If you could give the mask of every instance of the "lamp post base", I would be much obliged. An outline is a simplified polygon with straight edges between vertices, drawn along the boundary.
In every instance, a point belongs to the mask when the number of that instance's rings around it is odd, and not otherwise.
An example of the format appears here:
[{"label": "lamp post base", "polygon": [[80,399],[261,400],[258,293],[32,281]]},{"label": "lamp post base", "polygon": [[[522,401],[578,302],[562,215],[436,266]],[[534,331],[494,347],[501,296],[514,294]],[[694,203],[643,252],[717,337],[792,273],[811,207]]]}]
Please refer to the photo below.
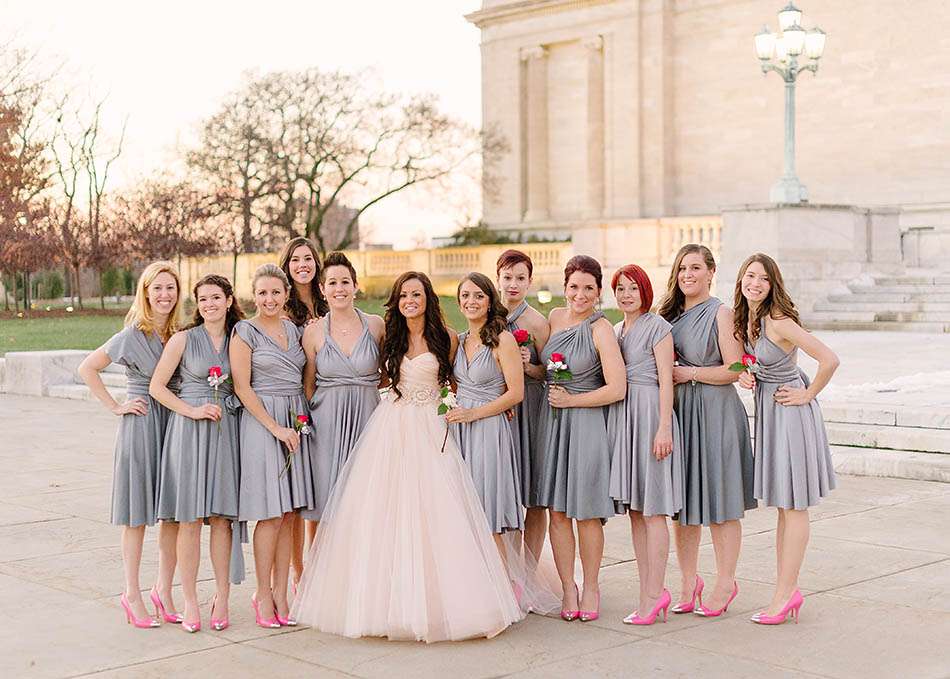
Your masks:
[{"label": "lamp post base", "polygon": [[770,202],[775,203],[798,203],[807,202],[808,196],[806,187],[799,181],[797,177],[784,177],[774,184],[770,190]]}]

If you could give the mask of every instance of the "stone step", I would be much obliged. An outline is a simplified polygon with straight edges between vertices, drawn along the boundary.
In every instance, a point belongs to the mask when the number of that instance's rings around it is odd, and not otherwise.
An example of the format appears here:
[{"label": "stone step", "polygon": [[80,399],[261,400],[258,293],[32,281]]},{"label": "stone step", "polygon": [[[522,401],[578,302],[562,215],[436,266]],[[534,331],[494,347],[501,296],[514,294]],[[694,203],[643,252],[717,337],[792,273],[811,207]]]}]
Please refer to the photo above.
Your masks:
[{"label": "stone step", "polygon": [[896,284],[890,285],[879,285],[869,284],[865,282],[848,283],[848,288],[853,292],[884,292],[889,293],[950,294],[950,285],[905,284],[901,285]]},{"label": "stone step", "polygon": [[950,454],[950,430],[930,428],[889,426],[834,422],[826,422],[829,444],[870,448],[877,448],[946,454]]},{"label": "stone step", "polygon": [[842,311],[846,310],[863,311],[879,311],[908,313],[913,312],[922,312],[941,313],[950,319],[950,300],[944,302],[889,300],[885,302],[874,300],[867,300],[862,296],[830,296],[828,301],[815,302],[814,311]]},{"label": "stone step", "polygon": [[835,471],[839,474],[897,478],[950,483],[950,455],[903,450],[876,449],[846,446],[832,446],[832,458]]},{"label": "stone step", "polygon": [[950,333],[950,323],[928,322],[901,322],[879,321],[837,321],[829,319],[811,319],[805,314],[803,318],[806,327],[810,330],[860,331],[913,332],[920,333]]},{"label": "stone step", "polygon": [[862,302],[897,303],[907,302],[930,303],[943,303],[950,302],[950,293],[923,293],[883,292],[876,288],[871,287],[854,291],[846,294],[833,294],[828,296],[828,301],[848,303],[857,301]]},{"label": "stone step", "polygon": [[[104,384],[108,387],[116,387],[125,389],[127,385],[127,377],[124,371],[119,373],[111,371],[101,371],[100,376]],[[82,382],[77,377],[77,384]]]},{"label": "stone step", "polygon": [[873,279],[876,286],[905,286],[909,285],[920,286],[950,286],[950,273],[936,271],[931,273],[923,273],[915,275],[893,276],[888,276],[876,277]]},{"label": "stone step", "polygon": [[4,383],[5,357],[0,357],[0,391]]},{"label": "stone step", "polygon": [[[66,399],[91,401],[95,399],[88,387],[83,384],[60,384],[56,385],[51,385],[48,390],[48,397],[62,398]],[[109,392],[117,402],[124,402],[126,399],[126,390],[119,388],[106,386]]]}]

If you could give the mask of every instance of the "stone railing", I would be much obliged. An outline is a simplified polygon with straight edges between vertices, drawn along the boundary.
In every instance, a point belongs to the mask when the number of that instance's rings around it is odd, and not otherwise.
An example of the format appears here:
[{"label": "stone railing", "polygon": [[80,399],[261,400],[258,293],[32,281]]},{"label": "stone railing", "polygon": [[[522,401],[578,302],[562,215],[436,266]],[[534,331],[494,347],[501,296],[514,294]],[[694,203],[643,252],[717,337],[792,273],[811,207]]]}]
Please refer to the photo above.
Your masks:
[{"label": "stone railing", "polygon": [[658,233],[658,241],[657,263],[662,266],[668,266],[672,264],[678,251],[684,244],[693,243],[704,245],[710,249],[718,261],[720,255],[722,218],[718,215],[662,218],[655,220]]}]

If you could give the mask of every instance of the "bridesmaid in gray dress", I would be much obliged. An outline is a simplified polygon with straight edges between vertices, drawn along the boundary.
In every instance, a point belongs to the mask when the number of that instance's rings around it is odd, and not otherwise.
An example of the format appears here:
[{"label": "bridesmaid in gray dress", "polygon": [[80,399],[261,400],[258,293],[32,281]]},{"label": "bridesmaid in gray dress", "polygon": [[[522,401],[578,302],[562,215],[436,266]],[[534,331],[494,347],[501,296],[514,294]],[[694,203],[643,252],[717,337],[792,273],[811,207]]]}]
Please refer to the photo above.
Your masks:
[{"label": "bridesmaid in gray dress", "polygon": [[550,327],[545,317],[527,303],[526,296],[532,282],[533,264],[529,256],[519,250],[509,249],[501,254],[496,265],[497,284],[507,311],[508,331],[528,334],[527,344],[519,342],[524,375],[524,399],[516,408],[511,424],[516,452],[520,462],[522,501],[526,509],[524,519],[524,544],[535,558],[539,558],[547,529],[547,512],[539,500],[540,478],[543,464],[538,427],[541,412],[549,406],[545,403],[544,386],[546,371],[539,354],[550,336]]},{"label": "bridesmaid in gray dress", "polygon": [[[836,486],[830,450],[820,408],[815,398],[831,379],[839,363],[833,351],[801,327],[797,311],[785,288],[779,267],[771,257],[757,252],[745,261],[740,269],[735,294],[735,335],[756,359],[755,372],[744,371],[739,378],[741,386],[755,390],[755,459],[754,482],[755,496],[766,504],[777,508],[777,581],[772,600],[767,608],[753,616],[753,623],[780,624],[791,614],[797,620],[803,599],[798,587],[798,576],[808,542],[810,521],[807,508],[815,505]],[[799,347],[819,362],[815,382],[810,382],[796,364]]]},{"label": "bridesmaid in gray dress", "polygon": [[[321,268],[319,251],[311,239],[304,237],[294,237],[287,242],[280,254],[279,265],[290,282],[290,289],[284,311],[287,317],[301,330],[327,314],[329,309],[327,302],[320,288]],[[292,552],[292,565],[294,585],[299,581],[303,568],[303,557],[305,537],[304,519],[299,513],[294,516]]]},{"label": "bridesmaid in gray dress", "polygon": [[[185,605],[182,628],[189,632],[201,630],[197,588],[202,523],[209,522],[211,527],[210,550],[216,585],[210,613],[211,627],[219,632],[228,626],[229,570],[236,583],[243,581],[243,557],[239,530],[232,531],[232,522],[237,520],[239,483],[238,416],[225,405],[232,394],[228,354],[229,332],[244,316],[227,278],[213,274],[202,277],[194,286],[195,314],[191,327],[172,336],[167,344],[151,380],[149,393],[172,412],[166,433],[161,464],[158,518],[178,522],[178,562]],[[166,386],[176,371],[182,383],[176,395]]]},{"label": "bridesmaid in gray dress", "polygon": [[[111,523],[122,526],[122,550],[125,584],[121,602],[127,622],[139,628],[156,627],[161,623],[149,616],[141,596],[139,575],[145,527],[156,523],[159,473],[164,436],[169,414],[167,409],[149,396],[149,382],[163,350],[163,345],[177,329],[180,289],[177,271],[171,262],[154,262],[144,269],[136,286],[135,300],[125,319],[125,328],[84,359],[77,371],[93,394],[111,412],[121,417],[116,438]],[[158,615],[168,622],[181,622],[171,598],[171,588],[176,562],[177,523],[163,521],[159,530],[159,580],[149,594]],[[106,388],[99,374],[113,362],[125,366],[128,381],[126,402],[117,403]],[[173,389],[177,388],[177,379],[170,380]]]},{"label": "bridesmaid in gray dress", "polygon": [[[733,311],[709,294],[716,265],[711,252],[703,245],[689,244],[682,247],[676,256],[669,280],[667,293],[657,313],[671,323],[678,365],[674,366],[675,408],[682,438],[685,471],[683,508],[675,525],[676,550],[682,577],[680,602],[672,608],[675,613],[695,612],[706,617],[721,616],[738,593],[735,572],[741,546],[741,520],[746,510],[757,506],[752,491],[752,449],[746,412],[733,385],[739,376],[727,367],[741,358],[741,348],[733,333]],[[717,580],[712,592],[703,594],[704,583],[697,573],[698,553],[702,526],[710,526],[717,564]]]},{"label": "bridesmaid in gray dress", "polygon": [[281,318],[290,283],[279,267],[269,264],[258,267],[252,284],[258,313],[253,319],[238,322],[232,335],[229,350],[235,392],[245,410],[240,419],[241,479],[239,501],[239,518],[243,521],[257,521],[253,535],[257,589],[252,599],[257,624],[266,628],[296,623],[289,617],[287,586],[290,564],[294,511],[315,506],[309,435],[303,427],[309,420],[309,409],[303,392],[302,373],[306,360],[300,341],[300,332],[291,321]]},{"label": "bridesmaid in gray dress", "polygon": [[[602,274],[600,264],[591,257],[579,255],[570,259],[565,268],[565,295],[567,307],[551,310],[551,336],[542,353],[546,363],[556,359],[555,354],[561,355],[573,377],[559,381],[553,371],[549,371],[546,391],[549,407],[542,411],[539,430],[544,462],[541,478],[540,500],[551,511],[550,537],[563,592],[561,617],[566,620],[592,621],[599,617],[599,570],[603,552],[603,523],[616,512],[609,494],[610,454],[606,426],[606,406],[623,398],[626,390],[624,364],[612,325],[594,308],[602,292]],[[577,536],[583,572],[583,591],[580,597],[574,579],[575,547],[574,520],[577,525]]]},{"label": "bridesmaid in gray dress", "polygon": [[523,529],[520,469],[510,424],[504,413],[521,402],[524,393],[523,370],[518,346],[513,336],[505,329],[507,325],[505,310],[490,279],[481,273],[469,273],[460,283],[457,290],[458,303],[469,324],[469,329],[459,335],[459,349],[455,355],[453,371],[457,386],[457,406],[445,415],[471,476],[493,533],[503,556],[504,552],[499,536],[508,531],[519,531]]},{"label": "bridesmaid in gray dress", "polygon": [[379,402],[379,342],[383,333],[384,323],[380,316],[365,314],[353,306],[358,287],[355,269],[342,252],[328,254],[321,272],[321,289],[328,301],[329,311],[322,319],[307,326],[302,341],[307,360],[304,376],[304,388],[309,401],[311,419],[316,433],[311,448],[315,490],[314,507],[301,513],[308,521],[308,539],[312,541],[325,506],[341,469]]},{"label": "bridesmaid in gray dress", "polygon": [[649,277],[641,267],[632,264],[623,267],[614,274],[612,286],[619,307],[624,313],[624,320],[615,326],[626,368],[627,382],[626,399],[610,406],[608,414],[608,435],[613,455],[611,466],[610,491],[618,512],[629,514],[640,585],[639,603],[636,611],[623,620],[627,624],[652,625],[661,610],[665,621],[671,601],[670,593],[664,586],[669,546],[668,518],[682,509],[682,453],[678,427],[673,416],[673,343],[670,324],[649,311],[653,301],[653,291]]}]

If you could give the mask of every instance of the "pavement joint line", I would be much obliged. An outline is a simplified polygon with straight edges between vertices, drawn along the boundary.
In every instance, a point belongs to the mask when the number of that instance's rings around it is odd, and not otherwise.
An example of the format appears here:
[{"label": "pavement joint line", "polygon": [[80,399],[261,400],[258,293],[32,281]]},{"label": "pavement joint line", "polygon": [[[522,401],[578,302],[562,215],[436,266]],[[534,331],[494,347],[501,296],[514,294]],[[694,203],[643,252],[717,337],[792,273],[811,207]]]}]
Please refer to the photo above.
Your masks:
[{"label": "pavement joint line", "polygon": [[[930,562],[904,568],[891,572],[873,576],[852,582],[821,590],[812,590],[803,596],[812,596],[820,594],[835,594],[837,590],[862,584],[912,571],[948,561],[950,561],[950,555],[943,558]],[[850,598],[845,593],[841,595]],[[907,607],[913,608],[912,605]]]},{"label": "pavement joint line", "polygon": [[908,551],[936,555],[940,556],[944,558],[950,557],[950,553],[935,550],[876,543],[863,541],[835,536],[819,536],[812,537],[819,537],[826,540],[836,540],[853,544],[876,547],[887,549],[895,549],[903,551]]},{"label": "pavement joint line", "polygon": [[[566,661],[604,652],[604,651],[611,650],[649,640],[651,638],[645,636],[641,637],[624,635],[625,639],[622,643],[614,644],[602,647],[589,651],[579,653],[575,655],[558,657],[515,671],[500,676],[517,676],[515,675],[528,671],[538,670],[550,665],[557,663],[562,663]],[[613,630],[597,626],[597,630],[613,632]],[[615,631],[614,634],[624,634]]]}]

